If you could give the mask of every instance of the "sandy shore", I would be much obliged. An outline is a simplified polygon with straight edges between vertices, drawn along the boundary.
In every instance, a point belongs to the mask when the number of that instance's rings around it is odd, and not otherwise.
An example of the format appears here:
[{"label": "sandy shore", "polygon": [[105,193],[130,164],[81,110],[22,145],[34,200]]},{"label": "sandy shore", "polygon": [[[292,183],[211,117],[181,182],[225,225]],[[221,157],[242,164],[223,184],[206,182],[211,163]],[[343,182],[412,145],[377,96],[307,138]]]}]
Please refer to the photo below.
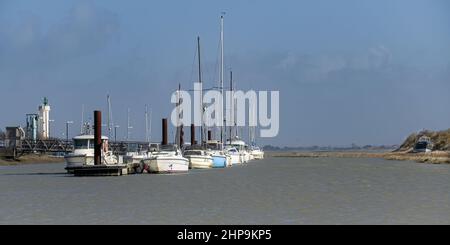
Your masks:
[{"label": "sandy shore", "polygon": [[61,163],[65,162],[63,157],[58,157],[47,155],[29,154],[31,155],[25,155],[16,160],[6,159],[4,157],[0,156],[0,166],[16,165],[27,164],[51,163]]},{"label": "sandy shore", "polygon": [[389,160],[407,160],[425,163],[439,164],[450,163],[450,152],[442,151],[437,151],[429,153],[421,153],[401,152],[350,152],[274,152],[269,155],[276,157],[305,157],[309,158],[322,157],[349,158],[383,158]]}]

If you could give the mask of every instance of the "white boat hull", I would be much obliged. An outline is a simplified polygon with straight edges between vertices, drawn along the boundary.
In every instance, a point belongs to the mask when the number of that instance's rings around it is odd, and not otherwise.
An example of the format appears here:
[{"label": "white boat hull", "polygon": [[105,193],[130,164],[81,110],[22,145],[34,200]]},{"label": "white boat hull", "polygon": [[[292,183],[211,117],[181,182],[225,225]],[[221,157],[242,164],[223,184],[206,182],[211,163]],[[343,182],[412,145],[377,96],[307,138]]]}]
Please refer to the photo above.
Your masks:
[{"label": "white boat hull", "polygon": [[232,157],[230,155],[226,155],[227,159],[226,161],[227,167],[231,167],[233,165],[232,161]]},{"label": "white boat hull", "polygon": [[144,156],[140,155],[136,156],[123,156],[123,162],[129,164],[139,164],[144,158]]},{"label": "white boat hull", "polygon": [[260,151],[252,151],[251,154],[253,157],[253,159],[258,160],[264,159],[264,152]]},{"label": "white boat hull", "polygon": [[151,173],[180,173],[187,172],[189,168],[189,162],[186,158],[170,157],[154,157],[156,158],[144,159],[143,161],[148,167],[148,172]]},{"label": "white boat hull", "polygon": [[[95,164],[94,156],[91,154],[68,154],[64,156],[66,164],[66,168],[70,174],[72,172],[70,169],[75,167],[88,166],[94,166]],[[118,164],[117,158],[114,156],[109,154],[105,157],[107,158],[103,157],[101,159],[102,164],[109,165],[113,165]]]},{"label": "white boat hull", "polygon": [[240,153],[241,163],[247,163],[250,159],[250,154],[249,154],[246,152],[242,152]]},{"label": "white boat hull", "polygon": [[242,158],[240,154],[233,154],[231,155],[230,156],[231,161],[231,165],[235,165],[243,163],[242,162],[241,158],[242,160]]},{"label": "white boat hull", "polygon": [[94,157],[92,156],[84,155],[80,154],[80,155],[69,154],[64,157],[66,162],[66,166],[67,168],[83,166],[84,165],[94,165]]},{"label": "white boat hull", "polygon": [[188,157],[189,161],[189,168],[194,169],[208,169],[213,167],[213,161],[211,157],[198,157],[190,156],[192,157]]}]

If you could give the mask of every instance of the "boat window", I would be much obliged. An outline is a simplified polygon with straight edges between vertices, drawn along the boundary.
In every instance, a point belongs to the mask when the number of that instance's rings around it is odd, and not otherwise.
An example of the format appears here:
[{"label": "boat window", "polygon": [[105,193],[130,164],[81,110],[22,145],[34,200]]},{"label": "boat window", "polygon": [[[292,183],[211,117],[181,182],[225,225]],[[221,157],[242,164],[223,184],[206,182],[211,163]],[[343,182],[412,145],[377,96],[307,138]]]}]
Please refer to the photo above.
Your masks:
[{"label": "boat window", "polygon": [[175,146],[173,145],[164,145],[162,146],[161,147],[161,151],[175,151],[177,150]]},{"label": "boat window", "polygon": [[130,152],[138,152],[139,150],[139,145],[136,143],[131,143],[127,144],[127,151]]},{"label": "boat window", "polygon": [[192,155],[202,155],[202,152],[200,151],[185,151],[184,154],[185,155],[187,156]]},{"label": "boat window", "polygon": [[207,143],[207,148],[211,149],[212,150],[221,150],[221,148],[222,148],[220,144],[213,143],[209,143],[208,145]]},{"label": "boat window", "polygon": [[85,139],[76,139],[78,140],[74,140],[74,145],[75,149],[89,149],[89,140]]},{"label": "boat window", "polygon": [[152,152],[159,151],[159,145],[155,144],[150,144],[149,148],[149,152]]}]

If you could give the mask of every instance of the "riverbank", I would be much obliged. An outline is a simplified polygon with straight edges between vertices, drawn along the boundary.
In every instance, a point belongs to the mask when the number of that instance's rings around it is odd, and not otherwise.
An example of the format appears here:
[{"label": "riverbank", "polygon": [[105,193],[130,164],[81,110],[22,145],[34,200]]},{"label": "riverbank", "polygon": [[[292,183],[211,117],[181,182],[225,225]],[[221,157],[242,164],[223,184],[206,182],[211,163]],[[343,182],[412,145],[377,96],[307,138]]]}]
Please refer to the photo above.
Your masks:
[{"label": "riverbank", "polygon": [[49,155],[42,154],[28,154],[30,155],[26,155],[22,156],[15,160],[11,159],[8,159],[2,156],[0,156],[0,166],[19,165],[26,164],[30,164],[51,163],[63,163],[65,158],[61,157],[57,157]]},{"label": "riverbank", "polygon": [[435,151],[428,153],[412,153],[411,151],[391,152],[374,152],[352,151],[346,152],[274,152],[269,155],[276,157],[293,157],[316,158],[322,157],[335,158],[382,158],[388,160],[406,160],[419,162],[423,163],[440,164],[450,164],[450,152],[444,151]]}]

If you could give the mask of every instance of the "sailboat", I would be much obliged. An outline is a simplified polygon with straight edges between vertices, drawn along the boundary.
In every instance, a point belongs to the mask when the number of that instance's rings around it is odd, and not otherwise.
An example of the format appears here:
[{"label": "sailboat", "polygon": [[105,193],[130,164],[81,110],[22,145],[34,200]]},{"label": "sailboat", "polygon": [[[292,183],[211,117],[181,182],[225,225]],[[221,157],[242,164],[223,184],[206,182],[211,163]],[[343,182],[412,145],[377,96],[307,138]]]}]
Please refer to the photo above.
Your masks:
[{"label": "sailboat", "polygon": [[213,158],[203,147],[199,146],[190,146],[184,150],[183,155],[183,156],[189,160],[189,168],[192,169],[208,169],[213,167]]},{"label": "sailboat", "polygon": [[[256,144],[255,127],[253,126],[249,126],[248,130],[249,132],[249,139],[250,145],[248,150],[250,154],[250,159],[253,160],[259,160],[264,158],[264,151],[257,146]],[[255,113],[255,108],[250,108],[249,114],[250,112],[250,117],[254,117],[256,112]]]},{"label": "sailboat", "polygon": [[[229,138],[226,143],[226,147],[227,153],[231,156],[232,160],[232,164],[240,164],[248,162],[250,159],[250,155],[246,148],[247,148],[247,144],[239,138],[236,125],[236,103],[234,103],[234,99],[233,92],[234,94],[233,79],[233,74],[234,73],[230,72],[230,89],[231,93],[230,100],[230,118],[233,122],[233,126],[230,129],[229,134]],[[235,133],[233,137],[233,130]]]},{"label": "sailboat", "polygon": [[213,162],[213,167],[216,168],[223,168],[229,166],[230,166],[227,162],[229,161],[228,157],[223,150],[223,145],[220,141],[216,140],[208,140],[205,145],[208,153],[212,156]]},{"label": "sailboat", "polygon": [[168,145],[163,145],[159,147],[156,151],[152,152],[151,156],[143,159],[142,161],[144,164],[144,168],[148,169],[148,173],[180,173],[187,172],[189,168],[189,163],[188,159],[183,157],[180,149],[178,145],[174,144]]},{"label": "sailboat", "polygon": [[[220,140],[214,140],[210,139],[206,142],[206,146],[208,153],[212,155],[213,161],[213,168],[222,168],[232,165],[229,163],[230,157],[223,151],[224,133],[224,126],[220,126]],[[222,98],[223,98],[223,90],[224,68],[224,33],[223,28],[224,20],[223,15],[220,18],[220,44],[221,48],[220,63],[220,72],[219,87]],[[220,108],[221,108],[220,113],[220,118],[223,119],[223,106],[221,103]]]},{"label": "sailboat", "polygon": [[[180,173],[187,172],[189,168],[189,160],[183,156],[182,152],[178,144],[181,144],[175,139],[176,144],[168,144],[167,139],[167,119],[163,119],[163,130],[162,145],[150,145],[149,156],[145,158],[141,161],[143,164],[143,169],[145,169],[150,173]],[[177,129],[177,138],[179,138],[179,132],[180,126]]]}]

